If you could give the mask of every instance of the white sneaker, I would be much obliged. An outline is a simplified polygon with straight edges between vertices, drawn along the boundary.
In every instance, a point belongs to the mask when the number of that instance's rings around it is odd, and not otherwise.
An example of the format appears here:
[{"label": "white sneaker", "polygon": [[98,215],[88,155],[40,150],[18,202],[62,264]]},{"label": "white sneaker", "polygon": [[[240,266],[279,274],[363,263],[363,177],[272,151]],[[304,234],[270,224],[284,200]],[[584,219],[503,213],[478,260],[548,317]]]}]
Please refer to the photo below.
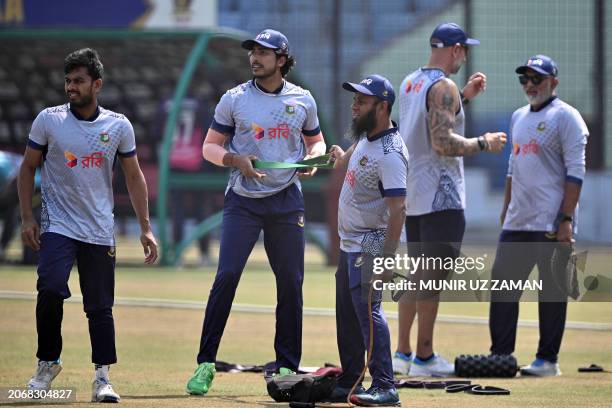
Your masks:
[{"label": "white sneaker", "polygon": [[413,358],[409,372],[409,376],[416,377],[444,377],[453,376],[455,373],[454,364],[450,363],[441,356],[435,353],[434,352],[434,357],[428,361],[424,362],[417,357]]},{"label": "white sneaker", "polygon": [[555,376],[559,376],[562,374],[558,363],[552,363],[548,361],[542,359],[536,358],[531,364],[525,367],[521,368],[520,372],[522,376],[537,376],[542,377]]},{"label": "white sneaker", "polygon": [[392,365],[394,374],[408,375],[411,366],[412,358],[412,352],[409,357],[406,354],[396,351],[393,356],[392,361]]},{"label": "white sneaker", "polygon": [[114,391],[111,383],[107,379],[103,378],[97,378],[93,381],[92,388],[92,402],[116,403],[120,401],[120,396]]},{"label": "white sneaker", "polygon": [[59,374],[62,369],[61,363],[58,359],[57,361],[39,361],[36,371],[33,377],[29,380],[27,384],[27,388],[31,390],[48,390],[53,379]]}]

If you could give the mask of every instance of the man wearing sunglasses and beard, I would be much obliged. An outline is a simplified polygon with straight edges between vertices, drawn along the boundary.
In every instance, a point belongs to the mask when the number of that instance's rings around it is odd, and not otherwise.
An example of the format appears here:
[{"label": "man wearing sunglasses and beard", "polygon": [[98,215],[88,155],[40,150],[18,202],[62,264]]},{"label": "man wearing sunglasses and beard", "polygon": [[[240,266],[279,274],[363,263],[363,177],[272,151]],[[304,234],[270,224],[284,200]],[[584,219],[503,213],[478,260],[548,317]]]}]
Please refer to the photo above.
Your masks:
[{"label": "man wearing sunglasses and beard", "polygon": [[[539,294],[539,317],[540,337],[535,362],[521,369],[521,375],[552,376],[561,374],[557,360],[565,325],[567,305],[567,292],[554,281],[551,258],[557,243],[570,244],[576,231],[575,214],[585,172],[585,149],[589,132],[578,110],[558,98],[555,91],[559,82],[557,65],[551,58],[544,55],[535,55],[515,70],[529,104],[513,112],[510,128],[513,147],[510,157],[501,222],[503,226],[492,271],[492,279],[521,281],[527,279],[536,263],[543,288]],[[499,355],[513,354],[514,349],[521,291],[492,292],[490,310],[491,353]]]}]

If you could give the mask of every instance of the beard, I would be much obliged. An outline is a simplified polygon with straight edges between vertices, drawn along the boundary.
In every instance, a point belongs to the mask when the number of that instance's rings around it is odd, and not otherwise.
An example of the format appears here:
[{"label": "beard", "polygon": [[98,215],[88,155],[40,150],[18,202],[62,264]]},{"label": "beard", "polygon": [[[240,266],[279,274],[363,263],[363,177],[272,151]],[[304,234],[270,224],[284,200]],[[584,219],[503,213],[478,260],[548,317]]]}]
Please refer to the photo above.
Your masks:
[{"label": "beard", "polygon": [[359,117],[353,119],[349,133],[349,138],[355,142],[359,141],[363,133],[368,133],[374,129],[377,125],[376,116],[376,108],[378,104],[375,104],[366,114]]},{"label": "beard", "polygon": [[91,104],[93,100],[93,96],[92,94],[88,94],[86,95],[80,94],[78,99],[74,102],[70,101],[70,99],[68,96],[71,106],[77,107],[79,108],[87,106]]},{"label": "beard", "polygon": [[533,106],[538,106],[542,104],[552,97],[552,91],[549,89],[544,92],[540,92],[535,96],[531,96],[527,94],[525,94],[525,98],[530,105]]}]

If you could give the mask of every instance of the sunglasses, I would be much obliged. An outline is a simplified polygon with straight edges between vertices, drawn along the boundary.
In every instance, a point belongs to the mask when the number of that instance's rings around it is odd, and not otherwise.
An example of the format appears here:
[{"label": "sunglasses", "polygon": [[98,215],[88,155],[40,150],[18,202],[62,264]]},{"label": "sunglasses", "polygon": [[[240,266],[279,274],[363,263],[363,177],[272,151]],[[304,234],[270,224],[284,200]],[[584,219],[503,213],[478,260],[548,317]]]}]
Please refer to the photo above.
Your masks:
[{"label": "sunglasses", "polygon": [[519,75],[518,78],[521,85],[526,85],[530,80],[533,85],[537,86],[541,84],[547,76],[539,75],[534,75],[530,76],[524,75]]}]

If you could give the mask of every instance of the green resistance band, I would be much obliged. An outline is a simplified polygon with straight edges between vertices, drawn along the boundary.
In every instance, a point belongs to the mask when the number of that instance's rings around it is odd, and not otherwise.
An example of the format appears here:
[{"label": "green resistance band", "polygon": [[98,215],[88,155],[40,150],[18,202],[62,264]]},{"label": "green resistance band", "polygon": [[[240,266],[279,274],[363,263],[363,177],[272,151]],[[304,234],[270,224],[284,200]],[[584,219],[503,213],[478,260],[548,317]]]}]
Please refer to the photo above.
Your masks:
[{"label": "green resistance band", "polygon": [[296,163],[277,162],[269,161],[253,160],[253,168],[264,169],[278,169],[301,168],[311,168],[313,167],[325,169],[333,169],[334,163],[330,162],[331,158],[331,154],[324,155],[305,160],[300,161]]}]

